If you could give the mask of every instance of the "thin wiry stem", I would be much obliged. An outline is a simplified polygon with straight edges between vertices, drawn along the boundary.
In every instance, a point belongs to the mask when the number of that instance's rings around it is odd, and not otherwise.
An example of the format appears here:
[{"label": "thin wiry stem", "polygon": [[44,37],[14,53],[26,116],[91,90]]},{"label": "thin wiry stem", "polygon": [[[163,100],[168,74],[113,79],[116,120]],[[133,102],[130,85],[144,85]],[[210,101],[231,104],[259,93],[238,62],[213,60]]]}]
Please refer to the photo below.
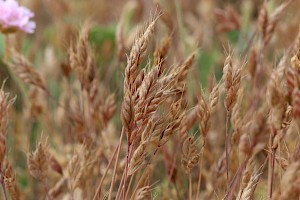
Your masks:
[{"label": "thin wiry stem", "polygon": [[229,181],[229,149],[228,151],[229,143],[229,124],[230,114],[230,110],[227,110],[226,119],[226,133],[225,144],[226,160],[226,173],[227,187],[228,189]]},{"label": "thin wiry stem", "polygon": [[270,145],[271,151],[271,156],[269,162],[270,160],[270,165],[271,171],[269,175],[270,177],[269,176],[268,197],[270,199],[272,199],[273,187],[274,174],[275,166],[275,157],[276,149],[272,147],[273,139],[277,133],[275,132],[277,132],[275,128],[273,126],[272,130],[273,132],[271,136],[270,143],[271,147]]},{"label": "thin wiry stem", "polygon": [[200,198],[199,193],[200,195],[201,183],[201,179],[203,164],[203,155],[205,150],[206,138],[205,136],[203,139],[202,152],[200,156],[199,170],[199,174],[197,188],[197,193],[196,197],[199,199]]},{"label": "thin wiry stem", "polygon": [[114,151],[112,156],[107,166],[104,174],[101,180],[102,181],[100,181],[94,196],[93,199],[94,200],[96,200],[99,195],[100,195],[102,187],[102,185],[109,169],[115,156],[117,151],[119,148],[119,144],[118,144]]},{"label": "thin wiry stem", "polygon": [[133,181],[134,175],[135,174],[132,174],[130,180],[129,184],[128,185],[127,192],[126,190],[125,198],[123,199],[127,199],[129,192],[131,186]]},{"label": "thin wiry stem", "polygon": [[124,170],[122,175],[119,187],[117,192],[115,200],[116,198],[117,200],[121,191],[121,186],[120,188],[121,184],[121,182],[122,184],[125,176],[125,170]]},{"label": "thin wiry stem", "polygon": [[271,158],[271,176],[269,186],[269,199],[272,199],[273,185],[274,176],[275,160],[275,153],[276,149],[272,148],[272,152],[270,153],[272,153]]},{"label": "thin wiry stem", "polygon": [[[126,158],[125,168],[123,174],[119,187],[116,197],[116,199],[117,199],[122,191],[123,188],[124,190],[124,195],[125,195],[126,187],[127,171],[128,173],[129,162],[133,153],[133,148],[135,139],[134,141],[133,139],[133,141],[128,147]],[[126,197],[124,196],[123,196],[124,199]]]},{"label": "thin wiry stem", "polygon": [[124,134],[125,130],[126,129],[122,128],[120,139],[119,141],[116,160],[114,168],[113,175],[110,188],[109,193],[108,200],[110,200],[112,197],[112,195],[114,184],[116,173],[116,171],[118,164],[120,153],[122,141]]},{"label": "thin wiry stem", "polygon": [[134,145],[130,145],[128,148],[128,152],[126,158],[126,159],[125,174],[123,183],[124,187],[124,194],[123,198],[125,199],[126,187],[127,176],[129,161],[130,153],[132,150],[132,146]]},{"label": "thin wiry stem", "polygon": [[227,188],[227,190],[225,194],[225,197],[222,199],[231,200],[233,199],[233,195],[236,187],[237,187],[238,181],[239,181],[245,166],[246,161],[245,163],[244,161],[244,163],[242,163],[239,167],[237,171],[230,182]]},{"label": "thin wiry stem", "polygon": [[191,171],[189,171],[189,200],[192,200],[192,182]]}]

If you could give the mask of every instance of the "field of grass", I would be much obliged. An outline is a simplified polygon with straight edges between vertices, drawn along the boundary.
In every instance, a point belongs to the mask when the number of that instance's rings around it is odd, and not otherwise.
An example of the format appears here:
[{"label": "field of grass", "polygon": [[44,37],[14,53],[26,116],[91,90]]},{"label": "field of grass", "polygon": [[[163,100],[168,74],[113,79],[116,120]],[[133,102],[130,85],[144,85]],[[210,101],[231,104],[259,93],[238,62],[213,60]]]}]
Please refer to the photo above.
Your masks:
[{"label": "field of grass", "polygon": [[0,0],[0,199],[7,200],[47,199],[70,200],[126,199],[205,200],[209,199],[240,200],[264,199],[273,200],[300,200],[300,23],[300,0],[152,0],[54,0]]}]

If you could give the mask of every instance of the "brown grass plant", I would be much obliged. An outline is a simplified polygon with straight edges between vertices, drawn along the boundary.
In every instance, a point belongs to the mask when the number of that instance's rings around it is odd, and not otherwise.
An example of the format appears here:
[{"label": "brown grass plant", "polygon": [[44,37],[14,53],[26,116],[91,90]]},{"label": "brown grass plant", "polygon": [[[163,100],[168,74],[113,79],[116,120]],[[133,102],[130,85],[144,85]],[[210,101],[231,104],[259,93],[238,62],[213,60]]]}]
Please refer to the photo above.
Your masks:
[{"label": "brown grass plant", "polygon": [[[101,5],[95,0],[80,2],[67,1],[51,4],[34,1],[20,1],[35,13],[36,31],[31,37],[21,31],[5,32],[0,39],[0,80],[4,82],[0,90],[0,168],[1,200],[38,199],[76,200],[87,199],[99,200],[158,199],[206,199],[243,200],[262,199],[275,200],[300,199],[300,64],[299,1],[289,0],[280,2],[272,1],[162,1],[101,1]],[[155,12],[149,17],[149,10]]]}]

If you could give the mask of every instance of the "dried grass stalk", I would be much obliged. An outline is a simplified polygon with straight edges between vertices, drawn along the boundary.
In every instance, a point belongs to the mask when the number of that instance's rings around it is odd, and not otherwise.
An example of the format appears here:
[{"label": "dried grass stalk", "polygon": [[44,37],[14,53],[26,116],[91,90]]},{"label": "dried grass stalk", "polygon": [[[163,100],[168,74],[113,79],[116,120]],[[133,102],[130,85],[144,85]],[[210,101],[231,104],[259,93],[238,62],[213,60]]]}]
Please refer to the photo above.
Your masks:
[{"label": "dried grass stalk", "polygon": [[124,97],[122,105],[121,114],[122,123],[127,132],[129,141],[131,137],[131,130],[133,127],[134,117],[134,110],[133,106],[135,102],[134,101],[134,97],[138,89],[141,85],[141,78],[139,78],[144,76],[139,76],[139,66],[145,56],[146,50],[149,43],[151,37],[154,31],[154,27],[157,19],[158,18],[154,17],[149,24],[142,33],[138,33],[134,42],[132,46],[131,51],[127,60],[127,65],[125,69],[124,92]]}]

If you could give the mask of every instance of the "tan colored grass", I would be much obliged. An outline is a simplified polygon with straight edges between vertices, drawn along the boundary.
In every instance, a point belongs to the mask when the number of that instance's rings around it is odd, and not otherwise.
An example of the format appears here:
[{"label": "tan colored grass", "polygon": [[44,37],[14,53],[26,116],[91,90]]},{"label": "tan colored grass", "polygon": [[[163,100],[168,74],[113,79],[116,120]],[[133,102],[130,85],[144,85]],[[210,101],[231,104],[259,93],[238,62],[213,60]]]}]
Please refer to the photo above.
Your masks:
[{"label": "tan colored grass", "polygon": [[95,63],[94,58],[89,41],[89,33],[91,24],[87,20],[81,29],[78,40],[76,44],[71,44],[70,48],[69,49],[69,59],[70,65],[81,84],[82,88],[87,89],[91,88],[90,87],[91,83],[95,77]]},{"label": "tan colored grass", "polygon": [[68,165],[69,184],[69,188],[72,194],[73,195],[76,188],[80,186],[80,179],[82,178],[83,170],[81,167],[80,158],[78,155],[74,155],[70,161]]},{"label": "tan colored grass", "polygon": [[28,154],[27,159],[28,168],[31,175],[36,179],[45,184],[45,183],[47,176],[48,167],[49,167],[47,160],[47,142],[41,141],[38,142],[36,150],[32,153]]},{"label": "tan colored grass", "polygon": [[146,151],[146,145],[144,144],[140,144],[134,152],[129,165],[129,169],[128,174],[130,175],[134,173],[141,168],[143,163],[145,160],[147,154]]},{"label": "tan colored grass", "polygon": [[154,31],[155,24],[157,19],[154,17],[149,23],[149,24],[142,33],[138,33],[134,42],[131,49],[129,56],[127,60],[127,65],[125,69],[124,92],[124,97],[122,105],[121,116],[122,122],[124,127],[128,132],[128,138],[131,138],[131,129],[133,128],[134,112],[133,104],[134,104],[133,98],[138,89],[142,83],[140,80],[144,80],[139,77],[139,66],[145,56],[146,50],[151,37]]},{"label": "tan colored grass", "polygon": [[7,160],[5,160],[2,165],[2,169],[1,170],[3,174],[4,182],[5,187],[8,191],[12,200],[17,200],[21,199],[20,191],[18,186],[16,178],[16,174],[13,170],[12,166],[9,164]]},{"label": "tan colored grass", "polygon": [[[7,63],[17,76],[30,86],[26,89],[8,73],[9,80],[5,90],[13,94],[22,93],[22,98],[12,107],[12,101],[2,87],[0,91],[0,185],[3,189],[3,199],[41,198],[48,199],[166,199],[258,199],[261,192],[270,199],[297,199],[300,193],[299,163],[300,151],[299,126],[300,122],[300,43],[297,22],[299,2],[291,0],[281,2],[262,2],[258,7],[251,1],[241,1],[237,7],[232,3],[223,8],[216,0],[193,2],[176,0],[172,3],[166,1],[162,2],[138,1],[119,2],[111,7],[106,7],[107,1],[101,7],[117,13],[122,10],[119,5],[125,4],[121,15],[112,17],[120,19],[114,29],[103,30],[102,24],[111,24],[97,15],[84,23],[74,39],[73,21],[60,21],[43,13],[38,1],[32,1],[32,7],[37,11],[38,31],[32,38],[19,33],[5,37],[7,49],[14,47],[20,51],[28,41],[34,42],[29,50],[27,59],[23,54],[12,51],[11,61],[7,61],[1,70],[5,76]],[[238,40],[234,40],[223,58],[221,51],[229,36],[238,35]],[[36,146],[27,157],[27,168],[23,166],[22,152]],[[51,31],[45,35],[40,25],[44,25],[40,15],[52,23],[46,25]],[[148,21],[133,37],[134,27],[144,20]],[[49,143],[42,139],[34,140],[42,129],[47,136]],[[148,10],[157,9],[152,17],[146,17]],[[75,6],[68,10],[60,9],[71,13],[75,12]],[[61,14],[61,19],[74,19],[66,15]],[[91,6],[96,0],[85,2]],[[52,27],[57,34],[52,38]],[[202,79],[203,75],[208,80],[205,84]],[[255,166],[261,166],[259,170],[255,171]],[[80,9],[85,10],[82,3]]]},{"label": "tan colored grass", "polygon": [[254,192],[256,188],[257,184],[259,180],[260,174],[252,174],[250,180],[249,180],[247,185],[244,189],[242,194],[240,198],[236,198],[238,199],[243,200],[250,200],[254,198]]},{"label": "tan colored grass", "polygon": [[3,84],[2,87],[0,89],[0,166],[1,166],[5,156],[6,152],[6,147],[7,149],[6,143],[7,129],[9,109],[14,102],[15,100],[15,98],[11,99],[9,99],[9,93],[5,93],[3,90]]},{"label": "tan colored grass", "polygon": [[20,79],[26,83],[29,84],[33,85],[47,92],[48,92],[47,86],[46,86],[45,82],[42,77],[33,67],[32,63],[28,60],[21,54],[16,51],[17,50],[12,49],[11,52],[12,58],[12,62],[7,64],[13,69],[13,70]]},{"label": "tan colored grass", "polygon": [[186,172],[190,172],[191,169],[196,166],[199,161],[200,155],[198,151],[196,146],[196,142],[193,137],[189,136],[191,137],[187,137],[183,142],[182,147],[182,157],[181,161],[182,165],[186,171]]},{"label": "tan colored grass", "polygon": [[68,183],[68,179],[66,177],[62,177],[49,191],[49,196],[52,198],[56,198],[61,194],[65,192],[66,192]]}]

